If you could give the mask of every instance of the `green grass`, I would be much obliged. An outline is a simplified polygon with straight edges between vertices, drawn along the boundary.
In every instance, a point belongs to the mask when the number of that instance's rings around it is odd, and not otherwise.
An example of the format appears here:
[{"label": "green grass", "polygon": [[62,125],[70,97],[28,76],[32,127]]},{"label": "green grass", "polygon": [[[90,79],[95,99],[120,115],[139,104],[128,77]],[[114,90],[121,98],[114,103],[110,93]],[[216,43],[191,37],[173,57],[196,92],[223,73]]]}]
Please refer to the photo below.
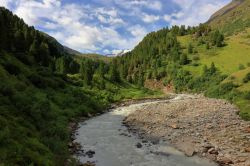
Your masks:
[{"label": "green grass", "polygon": [[222,82],[232,82],[237,85],[240,87],[236,88],[242,92],[246,91],[250,91],[250,82],[246,83],[243,82],[244,77],[248,74],[246,73],[250,73],[250,67],[247,68],[243,70],[241,70],[231,74],[232,75],[228,76],[229,77]]},{"label": "green grass", "polygon": [[[237,89],[241,92],[250,92],[250,82],[246,83],[243,83],[243,79],[246,75],[246,74],[250,72],[250,67],[247,66],[250,62],[250,27],[240,33],[233,35],[229,37],[225,40],[226,46],[219,48],[212,47],[212,48],[207,50],[205,45],[198,45],[198,41],[193,39],[191,35],[184,36],[178,37],[178,41],[180,42],[184,52],[187,53],[187,47],[190,42],[194,46],[194,50],[197,50],[197,53],[189,54],[188,53],[188,57],[193,63],[183,66],[183,68],[191,73],[195,77],[201,76],[203,67],[205,65],[210,66],[213,61],[216,66],[222,74],[226,74],[228,77],[220,83],[227,83],[231,82],[238,86]],[[234,103],[241,109],[240,114],[244,119],[249,120],[250,114],[250,104],[249,100],[243,99],[245,97],[237,97]],[[199,60],[193,61],[194,56],[198,56]],[[241,69],[238,67],[243,65],[245,69]]]},{"label": "green grass", "polygon": [[[196,74],[200,74],[201,68],[205,65],[209,66],[213,61],[215,64],[223,74],[227,74],[229,75],[235,72],[239,71],[239,65],[241,64],[245,66],[250,62],[250,39],[247,37],[250,33],[250,29],[247,29],[247,30],[239,34],[229,37],[226,41],[226,46],[221,48],[212,48],[208,50],[206,50],[205,45],[197,46],[197,41],[193,40],[191,36],[187,35],[188,36],[178,37],[178,39],[183,47],[187,47],[188,43],[193,43],[193,44],[195,48],[198,52],[197,54],[189,55],[188,54],[189,59],[191,59],[195,56],[197,56],[201,59],[196,62],[201,65],[197,66],[189,65],[184,67],[184,70],[185,69],[196,75]],[[186,51],[185,49],[184,52]]]},{"label": "green grass", "polygon": [[242,119],[249,120],[250,122],[250,104],[249,100],[247,100],[239,99],[235,102],[238,107],[239,107],[240,111],[240,116],[244,118]]}]

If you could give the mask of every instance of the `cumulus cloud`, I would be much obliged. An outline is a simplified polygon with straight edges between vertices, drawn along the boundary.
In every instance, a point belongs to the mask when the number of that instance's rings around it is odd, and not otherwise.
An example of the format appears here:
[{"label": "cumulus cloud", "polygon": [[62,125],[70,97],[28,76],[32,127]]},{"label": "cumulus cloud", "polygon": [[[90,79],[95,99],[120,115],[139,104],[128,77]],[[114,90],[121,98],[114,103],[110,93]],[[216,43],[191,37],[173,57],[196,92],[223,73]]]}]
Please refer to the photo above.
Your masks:
[{"label": "cumulus cloud", "polygon": [[167,4],[165,0],[101,0],[90,0],[92,1],[84,0],[81,1],[77,0],[68,1],[56,0],[0,0],[0,5],[10,9],[28,24],[34,26],[40,30],[44,31],[57,39],[63,44],[79,51],[88,52],[95,52],[107,54],[113,54],[122,50],[131,49],[143,39],[143,38],[148,32],[159,29],[167,25],[197,25],[198,23],[206,21],[211,14],[231,0],[220,0],[216,1],[210,0],[169,0]]},{"label": "cumulus cloud", "polygon": [[174,0],[172,1],[180,7],[180,9],[179,10],[173,13],[169,14],[164,14],[163,19],[171,25],[189,25],[194,26],[192,25],[197,25],[204,22],[208,20],[211,15],[231,0],[223,0],[217,1],[205,0],[201,1],[195,0]]},{"label": "cumulus cloud", "polygon": [[155,1],[149,0],[115,0],[116,4],[119,5],[120,5],[125,8],[129,8],[132,9],[136,7],[144,7],[149,9],[158,11],[162,9],[162,3],[161,1],[153,0]]},{"label": "cumulus cloud", "polygon": [[147,23],[152,23],[157,21],[161,18],[159,16],[146,14],[144,12],[142,20]]},{"label": "cumulus cloud", "polygon": [[[93,52],[100,51],[102,48],[110,46],[120,48],[130,48],[135,44],[134,41],[138,41],[133,38],[127,39],[120,35],[115,29],[115,24],[125,24],[123,20],[119,17],[117,11],[113,9],[98,8],[94,10],[86,6],[81,6],[74,4],[62,4],[60,0],[44,0],[39,2],[34,0],[19,0],[15,9],[14,8],[14,13],[25,20],[29,25],[33,25],[37,27],[41,27],[47,31],[47,33],[51,35],[60,41],[64,44],[72,48],[82,51],[89,52]],[[100,21],[100,25],[91,24],[87,24],[85,20],[95,17]],[[10,1],[5,1],[1,0],[0,4],[8,7]],[[102,26],[101,23],[105,23],[111,26]]]}]

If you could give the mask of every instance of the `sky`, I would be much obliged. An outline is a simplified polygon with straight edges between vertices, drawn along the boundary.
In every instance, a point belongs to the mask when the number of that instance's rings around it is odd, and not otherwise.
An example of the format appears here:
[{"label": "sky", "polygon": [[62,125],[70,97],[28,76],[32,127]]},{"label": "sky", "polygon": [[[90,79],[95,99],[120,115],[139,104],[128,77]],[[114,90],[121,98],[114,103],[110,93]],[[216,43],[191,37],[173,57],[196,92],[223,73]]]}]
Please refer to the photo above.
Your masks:
[{"label": "sky", "polygon": [[173,25],[186,25],[195,26],[208,20],[213,13],[231,1],[232,0],[0,0],[0,6],[4,6],[23,19],[28,25],[33,26],[37,29],[45,32],[57,39],[61,44],[81,52],[86,53],[115,54],[119,53],[122,50],[131,50],[140,42],[147,33],[166,27],[170,27]]}]

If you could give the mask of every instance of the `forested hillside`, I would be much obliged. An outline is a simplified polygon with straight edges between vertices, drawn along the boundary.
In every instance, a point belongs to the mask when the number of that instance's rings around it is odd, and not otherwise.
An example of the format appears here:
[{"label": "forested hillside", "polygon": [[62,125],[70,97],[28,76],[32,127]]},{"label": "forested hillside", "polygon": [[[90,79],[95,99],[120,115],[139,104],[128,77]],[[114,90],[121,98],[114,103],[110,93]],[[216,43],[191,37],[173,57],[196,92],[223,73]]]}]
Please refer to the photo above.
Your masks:
[{"label": "forested hillside", "polygon": [[[250,119],[250,107],[249,103],[250,87],[248,79],[249,67],[250,67],[249,38],[249,32],[247,25],[241,28],[247,29],[237,35],[229,36],[225,35],[220,29],[214,28],[207,24],[201,24],[196,27],[174,26],[170,29],[167,28],[148,34],[139,45],[135,47],[135,49],[123,56],[115,59],[115,63],[117,63],[122,77],[123,78],[130,82],[143,86],[146,81],[152,80],[156,80],[166,86],[173,86],[176,92],[184,92],[205,93],[207,96],[221,98],[225,98],[237,104],[241,109],[240,115],[245,119]],[[237,78],[238,82],[236,82],[236,76],[230,76],[235,72],[241,72],[244,68],[245,72],[241,74],[241,78]]]},{"label": "forested hillside", "polygon": [[122,81],[115,69],[105,62],[91,58],[86,58],[82,57],[76,58],[68,53],[61,44],[51,37],[27,25],[19,18],[4,8],[0,8],[0,104],[0,165],[60,165],[64,165],[66,160],[70,157],[68,146],[70,139],[70,131],[68,128],[68,123],[78,117],[87,116],[104,111],[111,102],[119,101],[125,98],[137,98],[154,93],[143,88],[142,89]]},{"label": "forested hillside", "polygon": [[240,116],[246,120],[250,120],[250,39],[249,16],[249,0],[241,1],[237,0],[214,15],[209,22],[195,27],[175,26],[150,33],[130,52],[116,58],[108,58],[95,54],[73,55],[78,53],[71,49],[67,49],[50,36],[29,26],[21,19],[5,8],[0,7],[0,134],[0,165],[59,165],[63,165],[70,156],[68,145],[70,138],[70,131],[67,125],[79,117],[92,115],[105,110],[111,103],[130,98],[150,97],[162,94],[158,91],[154,91],[144,88],[146,82],[154,81],[165,87],[171,87],[178,93],[203,93],[207,96],[217,98],[224,98],[238,105],[241,111]]}]

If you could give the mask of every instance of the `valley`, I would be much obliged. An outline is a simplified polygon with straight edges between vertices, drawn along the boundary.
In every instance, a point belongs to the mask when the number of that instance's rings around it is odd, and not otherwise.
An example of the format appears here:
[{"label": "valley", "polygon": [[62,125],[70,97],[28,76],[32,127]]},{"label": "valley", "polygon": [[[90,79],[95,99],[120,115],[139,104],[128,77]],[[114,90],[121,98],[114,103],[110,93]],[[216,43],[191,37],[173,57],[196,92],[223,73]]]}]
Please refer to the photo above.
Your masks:
[{"label": "valley", "polygon": [[[73,20],[71,29],[85,29],[78,34],[83,38],[78,37],[71,38],[69,45],[76,44],[79,51],[79,45],[84,48],[88,46],[99,53],[89,53],[91,49],[87,49],[82,53],[60,43],[53,37],[42,31],[38,25],[39,30],[7,8],[0,6],[0,166],[76,166],[80,165],[121,166],[133,165],[137,166],[190,165],[218,165],[249,166],[250,130],[250,16],[249,12],[250,0],[234,0],[214,14],[207,22],[194,26],[162,24],[161,28],[149,33],[129,51],[123,51],[117,56],[108,57],[100,54],[110,54],[120,50],[110,50],[121,40],[118,34],[111,30],[107,31],[106,23],[90,33],[86,32],[84,25],[80,23],[85,15],[67,16],[65,20],[58,19],[57,15],[50,16],[56,18],[65,25],[71,26],[67,20],[76,19],[80,22]],[[50,0],[36,1],[30,0],[31,5],[40,4],[36,7],[44,5],[43,9],[50,8],[54,9],[53,3],[59,6],[66,2]],[[47,32],[62,40],[62,36],[73,34],[73,30],[66,33],[57,33],[58,27],[53,25],[53,21],[45,25],[51,29]],[[127,27],[132,35],[145,33]],[[77,153],[71,149],[74,144],[82,146]],[[74,133],[71,124],[79,124],[79,128]],[[86,16],[93,18],[93,13],[103,12],[103,8],[98,10]],[[87,40],[97,40],[95,44],[86,45]],[[122,42],[124,46],[132,39],[127,39],[127,35]],[[98,16],[99,21],[112,21],[111,16],[106,20]],[[68,15],[67,11],[61,11],[58,15]],[[116,15],[116,13],[109,12],[102,15]],[[44,20],[43,14],[35,23],[39,24],[39,19]],[[121,24],[115,28],[119,29],[125,24]],[[103,33],[96,33],[102,27]],[[102,35],[110,34],[110,39]],[[178,1],[174,1],[174,5],[178,5]],[[71,4],[70,9],[77,6]],[[164,19],[159,16],[156,20]],[[89,26],[87,30],[93,29]],[[60,29],[65,30],[66,26]]]}]

